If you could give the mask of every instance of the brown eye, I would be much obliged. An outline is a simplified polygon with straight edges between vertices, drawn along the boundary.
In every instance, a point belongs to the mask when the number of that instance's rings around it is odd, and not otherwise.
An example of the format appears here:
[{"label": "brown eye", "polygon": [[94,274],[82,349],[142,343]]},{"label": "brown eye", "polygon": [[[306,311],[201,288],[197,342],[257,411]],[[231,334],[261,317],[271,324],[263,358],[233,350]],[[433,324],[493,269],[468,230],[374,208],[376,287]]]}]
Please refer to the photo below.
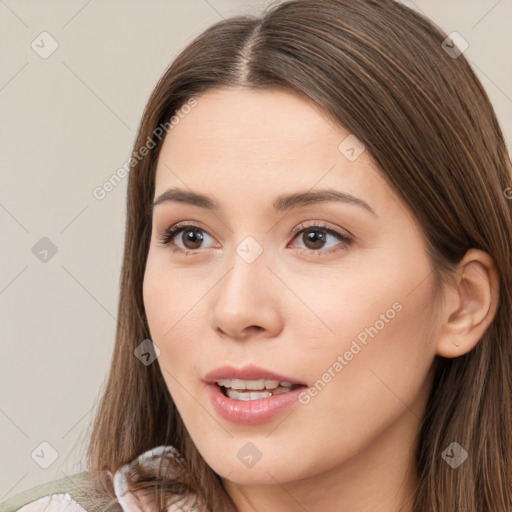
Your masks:
[{"label": "brown eye", "polygon": [[186,229],[182,230],[184,236],[182,236],[182,242],[186,249],[196,249],[200,248],[201,243],[203,242],[204,238],[201,233],[203,231],[197,228],[192,229]]},{"label": "brown eye", "polygon": [[316,250],[321,249],[326,242],[326,233],[321,231],[317,229],[304,230],[302,236],[302,240],[308,249]]},{"label": "brown eye", "polygon": [[174,251],[189,251],[198,252],[197,249],[202,249],[201,244],[205,241],[206,237],[211,237],[208,233],[198,226],[190,225],[177,225],[169,227],[160,239],[160,243],[165,246],[169,246]]},{"label": "brown eye", "polygon": [[[336,252],[339,250],[348,249],[352,242],[351,238],[327,226],[314,224],[305,227],[302,225],[296,228],[292,234],[296,238],[300,241],[303,246],[299,248],[306,252],[313,254],[317,253],[319,255]],[[337,239],[338,243],[329,243],[329,238],[333,239]]]}]

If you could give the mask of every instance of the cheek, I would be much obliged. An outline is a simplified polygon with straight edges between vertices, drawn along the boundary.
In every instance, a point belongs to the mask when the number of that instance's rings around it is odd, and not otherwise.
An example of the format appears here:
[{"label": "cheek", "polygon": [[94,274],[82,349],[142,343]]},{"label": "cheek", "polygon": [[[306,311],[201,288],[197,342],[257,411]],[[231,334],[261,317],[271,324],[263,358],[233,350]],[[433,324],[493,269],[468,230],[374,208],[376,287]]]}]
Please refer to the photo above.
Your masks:
[{"label": "cheek", "polygon": [[418,284],[416,276],[428,274],[427,266],[419,269],[401,267],[398,273],[396,264],[393,271],[380,267],[381,272],[372,274],[371,270],[353,280],[345,278],[330,289],[329,300],[321,299],[322,295],[310,296],[321,307],[319,316],[334,332],[321,343],[310,344],[308,352],[314,386],[302,398],[303,404],[323,413],[307,417],[307,421],[315,424],[315,428],[327,435],[327,424],[333,422],[355,442],[373,434],[376,427],[382,427],[409,407],[416,408],[415,401],[424,397],[425,383],[434,358],[435,349],[431,342],[436,326],[433,310],[434,292],[430,278]]},{"label": "cheek", "polygon": [[[160,354],[157,360],[162,368],[162,373],[167,382],[173,371],[168,365],[169,358],[169,348],[171,345],[167,342],[175,336],[178,309],[179,303],[177,299],[179,295],[176,280],[171,280],[166,278],[165,274],[150,253],[146,266],[143,284],[143,299],[145,312],[150,333],[150,338],[160,351]],[[170,360],[174,359],[173,355]]]},{"label": "cheek", "polygon": [[[310,380],[320,379],[319,387],[328,382],[318,395],[331,395],[334,401],[336,393],[349,396],[340,406],[340,415],[349,402],[354,409],[360,409],[362,399],[373,401],[378,410],[384,396],[392,401],[400,403],[386,385],[412,400],[433,362],[434,348],[430,341],[436,328],[436,319],[433,310],[435,296],[429,262],[417,245],[415,251],[376,251],[362,263],[362,259],[348,261],[340,272],[332,272],[330,276],[295,278],[290,287],[311,306],[315,315],[303,311],[302,321],[298,316],[294,332],[299,336],[303,359],[311,365]],[[401,252],[408,254],[406,259],[400,257]]]},{"label": "cheek", "polygon": [[[296,334],[303,348],[314,350],[316,354],[338,352],[350,349],[351,341],[357,339],[362,346],[370,346],[371,341],[378,338],[391,338],[390,343],[396,345],[406,341],[400,332],[413,330],[418,336],[422,321],[432,306],[432,292],[429,279],[422,283],[418,276],[428,275],[428,264],[398,265],[392,257],[387,264],[380,259],[374,262],[369,258],[365,263],[352,262],[328,272],[295,273],[281,274],[284,280],[294,292],[295,298],[291,296],[284,302],[283,316],[288,328]],[[411,347],[409,341],[404,345]]]},{"label": "cheek", "polygon": [[200,326],[204,324],[206,300],[200,300],[206,294],[201,278],[191,280],[178,271],[170,269],[168,261],[158,261],[163,257],[159,254],[153,257],[150,252],[145,271],[143,285],[143,298],[145,311],[152,341],[159,347],[160,354],[157,360],[169,390],[174,399],[179,396],[183,387],[192,377],[200,374],[199,370],[201,358],[201,341],[204,336],[200,331]]},{"label": "cheek", "polygon": [[195,306],[204,292],[200,277],[196,278],[187,277],[179,270],[175,269],[169,264],[167,250],[161,250],[157,253],[150,250],[145,270],[143,284],[143,298],[145,311],[152,336],[156,339],[162,340],[173,337],[174,333],[181,328],[183,322],[187,323],[190,313],[194,314]]}]

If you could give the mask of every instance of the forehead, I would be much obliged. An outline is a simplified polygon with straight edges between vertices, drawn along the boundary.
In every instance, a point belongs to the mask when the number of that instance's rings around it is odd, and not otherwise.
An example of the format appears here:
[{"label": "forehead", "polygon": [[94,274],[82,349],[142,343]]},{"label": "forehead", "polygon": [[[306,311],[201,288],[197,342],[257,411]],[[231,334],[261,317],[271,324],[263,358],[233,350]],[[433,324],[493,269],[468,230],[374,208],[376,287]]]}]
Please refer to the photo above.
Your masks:
[{"label": "forehead", "polygon": [[358,194],[376,205],[376,209],[393,194],[379,174],[375,163],[367,151],[351,162],[340,150],[340,146],[351,134],[341,126],[332,122],[317,105],[296,94],[282,91],[256,91],[244,89],[224,89],[211,91],[197,97],[197,105],[184,114],[165,138],[160,154],[156,174],[155,197],[173,185],[222,197],[222,201],[238,202],[239,207],[244,207],[244,201],[252,197],[268,198],[267,203],[281,192],[310,189],[316,186],[336,188],[348,193]]},{"label": "forehead", "polygon": [[164,142],[164,149],[172,151],[174,158],[180,158],[190,151],[190,144],[194,145],[194,153],[186,155],[187,162],[203,159],[206,153],[215,152],[215,158],[246,160],[250,158],[287,157],[292,159],[297,152],[306,153],[304,146],[333,151],[332,144],[345,134],[343,129],[335,129],[317,107],[296,94],[279,91],[252,91],[244,89],[222,89],[208,92],[196,98],[197,104],[180,121],[174,128]]}]

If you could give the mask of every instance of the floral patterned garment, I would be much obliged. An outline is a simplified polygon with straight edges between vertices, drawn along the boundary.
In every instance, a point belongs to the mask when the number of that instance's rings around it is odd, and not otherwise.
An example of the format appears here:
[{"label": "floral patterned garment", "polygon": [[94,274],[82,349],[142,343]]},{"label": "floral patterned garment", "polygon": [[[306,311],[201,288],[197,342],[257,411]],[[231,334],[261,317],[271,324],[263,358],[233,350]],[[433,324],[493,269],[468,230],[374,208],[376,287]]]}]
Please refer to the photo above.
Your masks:
[{"label": "floral patterned garment", "polygon": [[[40,487],[41,491],[34,493],[34,490],[25,491],[0,504],[0,512],[88,512],[81,504],[72,497],[73,492],[58,492],[59,487],[65,488],[65,484],[60,485],[56,482],[51,482]],[[134,460],[122,466],[113,476],[114,490],[119,503],[124,512],[157,512],[157,507],[154,501],[149,500],[139,494],[136,496],[142,501],[143,509],[137,502],[134,494],[129,488],[127,475],[138,466],[156,472],[161,462],[162,454],[170,452],[174,455],[178,453],[174,447],[163,445],[144,452]],[[167,512],[200,512],[190,506],[191,497],[188,497],[171,506]],[[54,491],[43,492],[46,486]],[[26,504],[19,506],[15,505],[21,502]],[[31,498],[38,495],[36,499]]]}]

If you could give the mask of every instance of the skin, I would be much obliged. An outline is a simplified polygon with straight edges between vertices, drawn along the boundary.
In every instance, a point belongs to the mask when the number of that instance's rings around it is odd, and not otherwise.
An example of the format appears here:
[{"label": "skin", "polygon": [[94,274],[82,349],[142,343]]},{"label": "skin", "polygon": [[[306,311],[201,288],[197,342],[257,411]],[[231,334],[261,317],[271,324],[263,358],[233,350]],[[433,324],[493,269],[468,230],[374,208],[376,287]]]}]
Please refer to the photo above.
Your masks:
[{"label": "skin", "polygon": [[[352,162],[337,148],[350,132],[330,121],[314,104],[290,92],[225,89],[208,92],[197,98],[198,103],[165,138],[156,169],[155,198],[173,185],[209,195],[220,205],[217,212],[178,202],[162,203],[154,208],[152,235],[143,284],[144,302],[153,342],[160,348],[159,363],[170,393],[193,440],[206,462],[222,477],[225,488],[240,511],[304,511],[411,512],[411,495],[417,482],[414,469],[414,445],[432,382],[432,364],[436,354],[453,358],[471,350],[488,327],[496,311],[499,285],[493,261],[486,253],[471,249],[460,264],[453,282],[437,290],[421,228],[404,201],[388,186],[367,150]],[[308,404],[295,404],[267,423],[251,426],[235,425],[216,415],[202,379],[206,373],[223,364],[241,366],[252,363],[296,378],[312,386],[351,346],[353,340],[397,303],[402,309],[354,356]],[[357,205],[334,202],[317,203],[285,212],[273,212],[271,205],[277,195],[326,187],[349,193],[369,203],[376,215]],[[187,242],[186,229],[174,238],[175,246],[194,253],[174,252],[158,242],[168,227],[182,221],[192,221],[202,227],[203,245]],[[328,233],[323,244],[308,243],[307,233],[290,236],[295,227],[319,222],[353,239],[349,246]],[[258,241],[264,251],[253,263],[247,263],[235,250],[248,235]],[[236,453],[250,441],[263,455],[255,465],[246,468]]]}]

